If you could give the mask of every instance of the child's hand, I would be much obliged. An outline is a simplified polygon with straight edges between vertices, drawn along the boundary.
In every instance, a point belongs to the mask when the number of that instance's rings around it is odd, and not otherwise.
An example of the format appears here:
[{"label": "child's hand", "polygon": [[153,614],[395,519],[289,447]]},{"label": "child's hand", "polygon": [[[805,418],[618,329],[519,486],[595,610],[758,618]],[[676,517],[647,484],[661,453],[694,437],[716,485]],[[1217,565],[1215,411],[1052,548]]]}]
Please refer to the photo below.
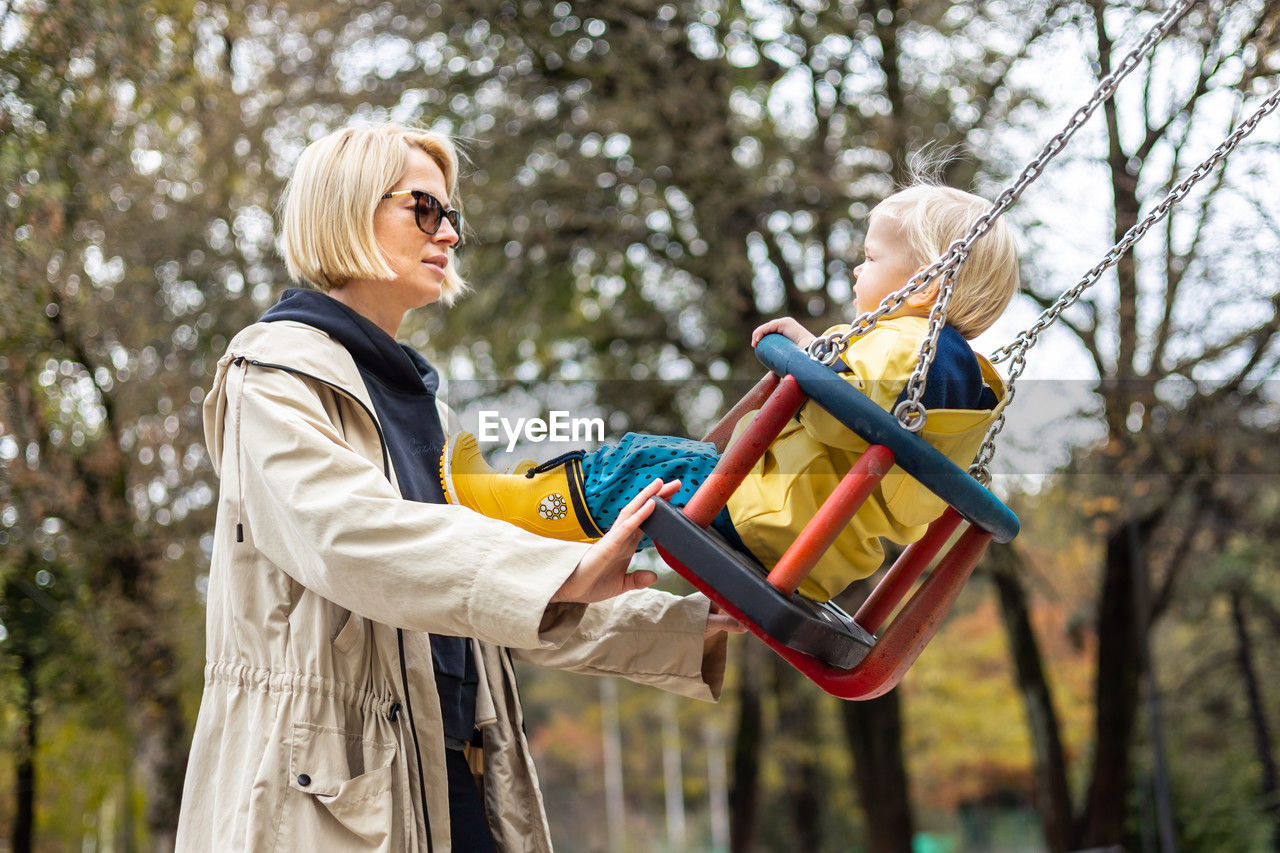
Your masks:
[{"label": "child's hand", "polygon": [[755,329],[752,334],[751,346],[754,348],[764,336],[771,333],[781,333],[799,347],[804,348],[816,337],[797,321],[789,316],[768,321]]}]

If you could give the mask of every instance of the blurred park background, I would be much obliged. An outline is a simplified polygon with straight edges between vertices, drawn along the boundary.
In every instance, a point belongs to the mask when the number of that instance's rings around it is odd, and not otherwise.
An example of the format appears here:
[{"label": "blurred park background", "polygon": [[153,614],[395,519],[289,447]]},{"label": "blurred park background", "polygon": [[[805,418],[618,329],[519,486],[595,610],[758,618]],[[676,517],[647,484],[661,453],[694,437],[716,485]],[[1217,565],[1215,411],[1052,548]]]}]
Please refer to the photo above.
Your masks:
[{"label": "blurred park background", "polygon": [[[958,152],[944,179],[994,198],[1167,6],[1143,0],[857,0],[559,0],[428,0],[338,3],[201,0],[0,0],[0,804],[1,850],[169,850],[203,674],[203,606],[216,480],[203,447],[199,406],[226,340],[270,305],[287,282],[273,240],[281,184],[304,144],[349,121],[416,121],[457,134],[470,154],[459,197],[469,224],[462,261],[475,289],[454,307],[411,315],[408,338],[454,380],[451,399],[465,412],[518,400],[606,416],[611,439],[629,428],[697,435],[760,374],[747,335],[763,319],[789,313],[816,330],[845,319],[868,209],[904,178],[908,155],[929,143]],[[1280,458],[1274,373],[1280,352],[1280,118],[1273,116],[1056,325],[1034,352],[994,466],[994,487],[1023,517],[1023,534],[988,554],[949,622],[897,691],[869,703],[833,701],[749,637],[734,640],[724,700],[714,707],[615,682],[524,670],[527,721],[560,851],[697,851],[1280,850],[1280,573]],[[1280,78],[1280,1],[1200,2],[1008,214],[1022,235],[1024,290],[1007,319],[978,343],[988,353],[1025,326],[1220,140]]]}]

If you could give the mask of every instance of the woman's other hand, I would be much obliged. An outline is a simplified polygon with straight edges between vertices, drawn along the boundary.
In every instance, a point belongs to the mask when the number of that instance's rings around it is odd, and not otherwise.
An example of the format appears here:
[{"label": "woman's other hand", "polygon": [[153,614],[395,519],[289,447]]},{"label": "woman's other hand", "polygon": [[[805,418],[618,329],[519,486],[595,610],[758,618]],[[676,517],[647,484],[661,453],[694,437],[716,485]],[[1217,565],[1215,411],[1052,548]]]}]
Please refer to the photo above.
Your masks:
[{"label": "woman's other hand", "polygon": [[743,633],[747,630],[745,626],[737,620],[723,611],[718,605],[712,602],[708,616],[704,635],[708,640],[721,632],[736,634]]},{"label": "woman's other hand", "polygon": [[764,336],[771,333],[778,333],[783,335],[801,348],[805,348],[815,337],[796,320],[790,317],[783,317],[771,320],[757,327],[752,333],[751,344],[753,348],[757,345]]},{"label": "woman's other hand", "polygon": [[653,498],[658,497],[669,499],[680,489],[679,479],[664,484],[660,479],[654,481],[637,495],[620,513],[609,531],[588,549],[575,569],[552,598],[551,602],[594,603],[631,591],[651,586],[658,577],[653,571],[643,570],[628,573],[630,562],[643,535],[640,526],[654,510]]}]

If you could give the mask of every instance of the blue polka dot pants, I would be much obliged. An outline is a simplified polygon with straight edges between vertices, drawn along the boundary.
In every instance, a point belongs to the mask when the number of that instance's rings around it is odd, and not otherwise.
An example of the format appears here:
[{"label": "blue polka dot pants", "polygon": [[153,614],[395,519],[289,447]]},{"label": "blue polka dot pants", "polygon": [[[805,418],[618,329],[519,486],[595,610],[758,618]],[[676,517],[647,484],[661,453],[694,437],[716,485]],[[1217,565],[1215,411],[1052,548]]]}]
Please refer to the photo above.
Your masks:
[{"label": "blue polka dot pants", "polygon": [[[641,490],[655,479],[661,478],[665,482],[679,478],[682,487],[669,502],[682,508],[706,479],[720,458],[713,444],[675,437],[627,433],[616,446],[607,445],[581,459],[586,503],[593,519],[601,529],[607,530],[617,518],[619,513]],[[749,553],[737,534],[727,510],[723,508],[711,524],[734,548]],[[646,535],[639,544],[641,549],[651,547],[653,542]]]}]

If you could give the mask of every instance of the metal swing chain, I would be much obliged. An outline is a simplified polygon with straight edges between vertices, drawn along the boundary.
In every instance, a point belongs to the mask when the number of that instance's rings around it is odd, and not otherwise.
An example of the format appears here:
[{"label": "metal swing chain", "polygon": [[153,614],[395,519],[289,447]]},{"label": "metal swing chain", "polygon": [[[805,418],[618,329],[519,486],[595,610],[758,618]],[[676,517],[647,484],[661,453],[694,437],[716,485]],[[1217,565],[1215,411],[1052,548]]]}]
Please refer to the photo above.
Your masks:
[{"label": "metal swing chain", "polygon": [[1163,219],[1190,191],[1234,150],[1243,139],[1252,133],[1260,121],[1280,106],[1280,87],[1266,97],[1257,110],[1220,143],[1187,177],[1170,190],[1162,200],[1140,221],[1130,228],[1120,240],[1071,288],[1063,293],[1053,305],[1043,311],[1034,324],[1022,332],[1009,344],[996,350],[989,359],[994,363],[1010,360],[1009,375],[1006,384],[1006,397],[999,414],[991,426],[968,472],[984,484],[989,481],[988,466],[994,454],[994,442],[1005,423],[1005,412],[1015,393],[1014,384],[1026,366],[1025,354],[1037,341],[1039,335],[1057,320],[1064,311],[1072,305],[1154,225]]},{"label": "metal swing chain", "polygon": [[923,429],[927,418],[927,411],[921,402],[925,388],[927,374],[936,354],[936,343],[945,323],[947,306],[954,290],[955,279],[966,256],[968,251],[952,269],[944,273],[937,297],[930,312],[928,330],[916,363],[905,387],[906,397],[894,408],[893,413],[900,425],[912,432],[918,432]]},{"label": "metal swing chain", "polygon": [[1098,85],[1089,100],[1075,111],[1063,128],[1048,141],[1039,153],[1022,171],[1013,183],[1002,191],[988,212],[975,220],[965,237],[952,243],[943,255],[910,279],[903,288],[886,296],[876,309],[856,317],[849,330],[815,338],[806,348],[810,357],[826,365],[832,365],[848,347],[851,340],[868,332],[885,316],[899,310],[910,296],[922,290],[939,275],[945,275],[930,320],[929,334],[922,345],[920,356],[908,382],[909,396],[893,412],[903,427],[915,433],[923,428],[927,414],[920,402],[925,386],[925,377],[935,351],[937,339],[945,322],[945,310],[956,275],[968,256],[971,247],[1040,175],[1047,164],[1065,148],[1066,143],[1088,120],[1100,105],[1112,95],[1120,83],[1198,0],[1183,0],[1166,12],[1144,37]]}]

